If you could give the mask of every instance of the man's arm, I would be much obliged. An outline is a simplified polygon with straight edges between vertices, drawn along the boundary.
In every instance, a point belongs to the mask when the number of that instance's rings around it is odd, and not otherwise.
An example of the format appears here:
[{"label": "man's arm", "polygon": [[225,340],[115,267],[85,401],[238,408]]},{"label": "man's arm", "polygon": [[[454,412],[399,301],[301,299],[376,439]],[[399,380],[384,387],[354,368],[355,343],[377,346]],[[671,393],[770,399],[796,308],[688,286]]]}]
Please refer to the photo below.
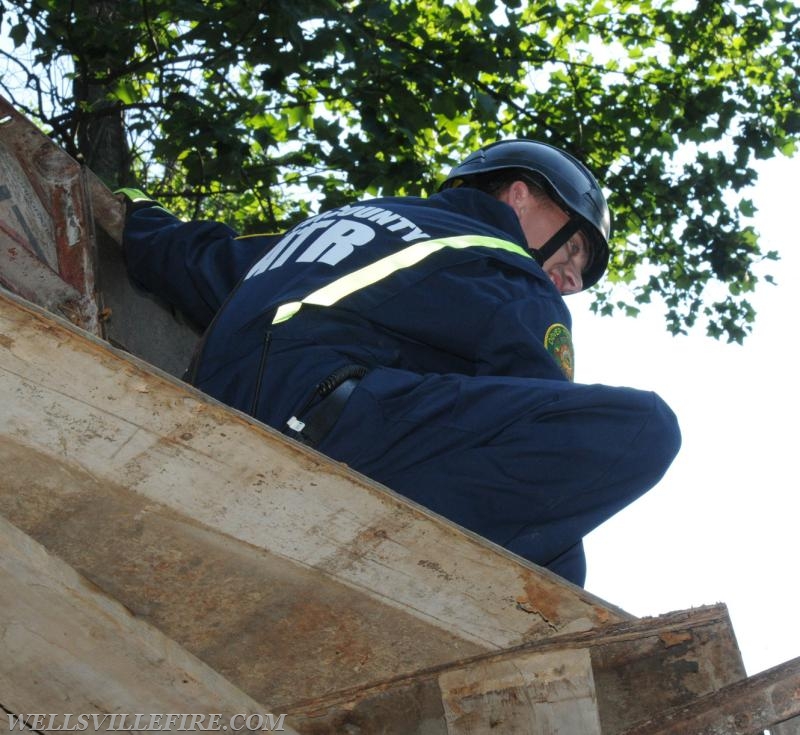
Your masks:
[{"label": "man's arm", "polygon": [[558,297],[535,293],[503,303],[492,315],[477,340],[478,374],[487,375],[498,375],[572,381],[574,377],[574,352],[571,334],[571,317]]},{"label": "man's arm", "polygon": [[273,236],[238,238],[232,229],[218,222],[183,222],[155,202],[139,200],[129,207],[123,234],[123,246],[129,275],[141,287],[170,303],[201,328],[206,328],[220,307],[252,263],[274,240]]}]

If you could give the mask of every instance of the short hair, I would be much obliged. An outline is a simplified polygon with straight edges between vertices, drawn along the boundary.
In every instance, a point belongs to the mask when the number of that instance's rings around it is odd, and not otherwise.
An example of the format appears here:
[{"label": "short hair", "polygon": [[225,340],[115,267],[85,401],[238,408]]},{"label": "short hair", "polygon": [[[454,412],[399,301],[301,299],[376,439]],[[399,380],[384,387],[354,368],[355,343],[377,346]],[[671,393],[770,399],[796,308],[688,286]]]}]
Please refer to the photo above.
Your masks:
[{"label": "short hair", "polygon": [[542,177],[524,168],[506,168],[498,170],[480,173],[463,180],[462,186],[475,188],[496,198],[500,196],[514,181],[520,180],[526,183],[532,195],[537,197],[546,196],[551,197],[550,188]]}]

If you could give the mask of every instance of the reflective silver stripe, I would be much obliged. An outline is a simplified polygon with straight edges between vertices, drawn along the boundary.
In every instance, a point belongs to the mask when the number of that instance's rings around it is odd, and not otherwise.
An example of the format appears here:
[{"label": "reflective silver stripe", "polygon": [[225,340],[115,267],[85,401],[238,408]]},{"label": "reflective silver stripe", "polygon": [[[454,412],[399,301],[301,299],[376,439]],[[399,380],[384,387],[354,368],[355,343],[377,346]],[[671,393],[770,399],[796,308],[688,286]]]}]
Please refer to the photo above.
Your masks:
[{"label": "reflective silver stripe", "polygon": [[527,250],[511,242],[491,237],[470,235],[430,240],[416,243],[398,252],[381,259],[347,275],[313,292],[300,301],[283,304],[277,310],[273,325],[287,320],[296,314],[304,304],[319,306],[331,306],[343,298],[361,289],[371,285],[389,276],[396,271],[413,266],[430,255],[444,248],[462,249],[472,247],[486,247],[503,250],[531,257]]}]

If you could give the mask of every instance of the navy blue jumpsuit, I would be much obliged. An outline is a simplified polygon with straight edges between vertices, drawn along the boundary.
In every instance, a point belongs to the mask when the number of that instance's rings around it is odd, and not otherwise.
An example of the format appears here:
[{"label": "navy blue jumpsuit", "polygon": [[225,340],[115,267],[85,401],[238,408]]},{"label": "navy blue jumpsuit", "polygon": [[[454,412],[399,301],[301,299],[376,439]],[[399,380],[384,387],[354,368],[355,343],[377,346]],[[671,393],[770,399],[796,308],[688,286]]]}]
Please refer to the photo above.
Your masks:
[{"label": "navy blue jumpsuit", "polygon": [[144,288],[171,302],[206,330],[191,377],[198,388],[294,437],[290,423],[317,400],[316,387],[340,368],[363,366],[366,371],[335,424],[315,448],[459,524],[580,585],[586,581],[582,537],[659,481],[679,449],[680,435],[675,415],[656,394],[631,389],[574,383],[570,315],[560,294],[529,253],[515,213],[505,204],[475,189],[455,188],[427,198],[389,198],[369,200],[318,215],[280,236],[241,237],[219,222],[181,222],[158,206],[133,210],[126,223],[124,241],[129,273]]}]

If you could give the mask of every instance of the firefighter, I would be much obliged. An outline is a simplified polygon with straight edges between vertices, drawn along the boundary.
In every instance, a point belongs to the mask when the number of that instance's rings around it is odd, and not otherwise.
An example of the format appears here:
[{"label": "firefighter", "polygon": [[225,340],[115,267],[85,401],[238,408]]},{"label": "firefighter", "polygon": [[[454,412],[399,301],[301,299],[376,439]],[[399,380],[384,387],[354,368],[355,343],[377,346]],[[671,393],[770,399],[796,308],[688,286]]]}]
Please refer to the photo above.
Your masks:
[{"label": "firefighter", "polygon": [[582,587],[586,578],[582,537],[659,482],[679,449],[680,435],[675,415],[657,395],[628,388],[575,384],[571,321],[563,296],[590,287],[602,276],[608,263],[609,211],[597,181],[582,163],[562,150],[534,140],[500,140],[474,153],[452,170],[438,193],[426,198],[372,198],[314,216],[279,236],[239,236],[222,223],[181,221],[139,193],[128,189],[124,247],[130,276],[142,287],[169,301],[205,330],[189,374],[190,381],[203,391],[367,475],[437,513]]}]

